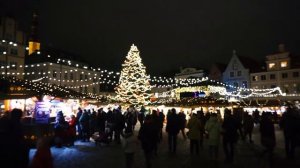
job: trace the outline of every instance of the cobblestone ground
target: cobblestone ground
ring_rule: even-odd
[[[204,140],[204,148],[201,150],[199,155],[190,155],[189,150],[189,141],[184,139],[181,134],[179,136],[177,154],[169,154],[166,134],[163,135],[163,140],[159,145],[158,152],[158,156],[154,156],[153,161],[153,168],[192,168],[201,167],[236,168],[252,168],[269,167],[266,156],[262,156],[263,149],[259,142],[259,138],[258,127],[256,127],[254,131],[254,145],[247,142],[239,141],[235,149],[236,156],[233,164],[224,163],[224,156],[221,144],[219,148],[219,159],[215,161],[208,160],[208,147]],[[51,150],[54,160],[54,164],[55,168],[97,168],[101,167],[112,168],[125,168],[124,155],[121,145],[112,143],[107,146],[95,146],[95,143],[91,142],[80,142],[76,142],[74,147],[66,147],[60,148],[52,147]],[[281,131],[277,129],[276,133],[277,137],[277,145],[274,156],[274,167],[278,168],[291,167],[300,168],[300,151],[298,147],[297,151],[296,160],[292,161],[285,159],[284,144]],[[135,157],[135,168],[144,168],[144,156],[139,145]],[[35,149],[30,150],[30,157],[34,156]]]

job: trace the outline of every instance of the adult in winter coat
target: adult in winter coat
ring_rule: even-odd
[[[173,108],[170,113],[167,117],[167,120],[166,131],[168,134],[168,140],[169,148],[169,152],[176,153],[177,141],[177,136],[179,132],[180,128],[179,125],[179,121],[177,113],[176,115],[176,110]]]
[[[206,131],[208,136],[207,138],[207,142],[209,146],[209,152],[211,159],[217,159],[218,157],[218,147],[220,142],[220,138],[221,130],[222,130],[220,122],[218,120],[217,114],[213,113],[208,121],[206,122],[205,127],[205,131]]]
[[[272,118],[271,113],[265,113],[265,111],[262,115],[261,123],[260,124],[261,141],[262,145],[265,147],[265,150],[263,154],[267,154],[268,155],[269,163],[270,164],[274,163],[273,162],[273,151],[276,145],[275,132],[274,124],[272,123],[271,116]]]
[[[78,138],[81,139],[82,139],[82,130],[81,125],[79,121],[80,118],[83,112],[81,108],[78,108],[78,111],[76,115],[76,123],[78,134]]]
[[[97,117],[96,121],[98,130],[100,133],[104,133],[105,132],[105,128],[106,114],[103,110],[103,108],[101,108],[98,110]]]
[[[285,141],[285,145],[286,157],[289,159],[294,159],[295,157],[295,149],[297,145],[297,143],[300,143],[300,131],[299,133],[300,127],[300,116],[298,111],[297,113],[297,109],[295,109],[292,107],[288,107],[286,112],[283,114],[282,119],[281,119],[279,124],[280,124],[281,129],[283,129],[284,137]]]
[[[186,139],[185,126],[186,128],[186,116],[184,112],[185,111],[180,111],[178,115],[179,121],[180,132],[181,132],[184,139]]]
[[[239,130],[241,126],[237,120],[232,116],[231,111],[232,110],[226,109],[225,110],[224,117],[224,121],[222,125],[223,139],[223,145],[225,156],[226,157],[225,160],[226,162],[231,163],[233,162],[234,154],[234,146],[238,139],[238,128]]]
[[[87,111],[85,109],[84,111],[79,120],[79,121],[81,125],[83,137],[82,141],[89,141],[90,137],[90,127],[89,129],[90,124],[89,123],[90,117]]]
[[[254,126],[254,120],[251,115],[247,114],[249,113],[244,113],[244,115],[243,124],[245,138],[248,134],[250,143],[253,143],[252,138],[252,134]]]
[[[145,118],[144,123],[141,127],[139,131],[138,138],[141,142],[143,151],[144,151],[146,162],[146,167],[149,168],[151,167],[151,160],[153,156],[153,153],[157,145],[158,140],[158,136],[157,131],[155,128],[152,118],[149,114]]]
[[[68,135],[69,143],[68,141],[69,145],[73,146],[74,144],[75,139],[76,135],[76,119],[74,115],[71,115],[71,120],[70,118],[69,123]]]
[[[199,153],[199,147],[200,131],[200,121],[198,119],[196,114],[192,114],[191,118],[188,122],[187,127],[189,129],[188,133],[188,137],[190,140],[190,152],[192,155],[195,147],[196,154],[198,155]]]

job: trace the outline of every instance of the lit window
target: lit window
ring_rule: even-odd
[[[281,64],[282,69],[283,68],[287,67],[287,61],[282,61]]]
[[[258,81],[258,76],[253,76],[252,79],[252,81]]]
[[[55,70],[54,69],[52,74],[53,78],[56,78],[57,76],[57,71]]]
[[[274,69],[276,64],[274,63],[269,63],[269,69]]]

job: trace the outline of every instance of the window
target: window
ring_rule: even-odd
[[[93,87],[93,93],[96,94],[96,89],[97,88]]]
[[[276,64],[274,63],[269,63],[269,69],[274,69]]]
[[[248,86],[247,81],[243,81],[242,84],[243,88],[248,88]]]
[[[82,91],[82,87],[80,85],[79,90],[80,94]]]
[[[276,79],[276,75],[274,74],[270,74],[270,79]]]
[[[88,79],[88,75],[85,75],[85,79]]]
[[[240,72],[239,70],[237,73],[237,76],[241,76],[242,74],[241,70]]]
[[[66,73],[64,73],[64,79],[67,80],[68,78],[68,74]]]
[[[70,73],[70,80],[73,80],[74,78],[74,77],[73,73]]]
[[[83,80],[83,74],[80,74],[80,80]]]
[[[258,76],[252,76],[252,81],[258,81]]]
[[[294,78],[299,77],[299,72],[293,72],[293,76]]]
[[[261,80],[266,80],[266,75],[261,75]]]
[[[93,79],[93,82],[96,82],[97,80],[97,78],[95,76]]]
[[[282,68],[288,67],[287,66],[288,62],[287,61],[283,61],[280,63],[281,67]]]
[[[10,52],[11,55],[18,55],[18,50],[16,49],[11,49]]]
[[[87,87],[84,87],[84,92],[87,93]]]
[[[40,77],[44,77],[43,76],[44,71],[42,70],[41,69],[40,76]]]
[[[272,83],[271,88],[276,88],[276,86],[277,85],[273,84]]]
[[[288,77],[288,74],[286,73],[282,73],[282,78],[284,79]]]
[[[57,76],[57,71],[55,70],[53,70],[52,74],[53,78],[56,78]]]
[[[234,77],[234,72],[230,72],[230,77]]]

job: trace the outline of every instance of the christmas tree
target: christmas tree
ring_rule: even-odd
[[[150,80],[150,76],[146,74],[146,68],[143,64],[140,56],[138,48],[133,44],[130,49],[123,64],[122,65],[122,70],[121,72],[118,86],[114,89],[116,89],[117,97],[116,97],[118,101],[135,105],[146,105],[150,103],[151,89]]]

